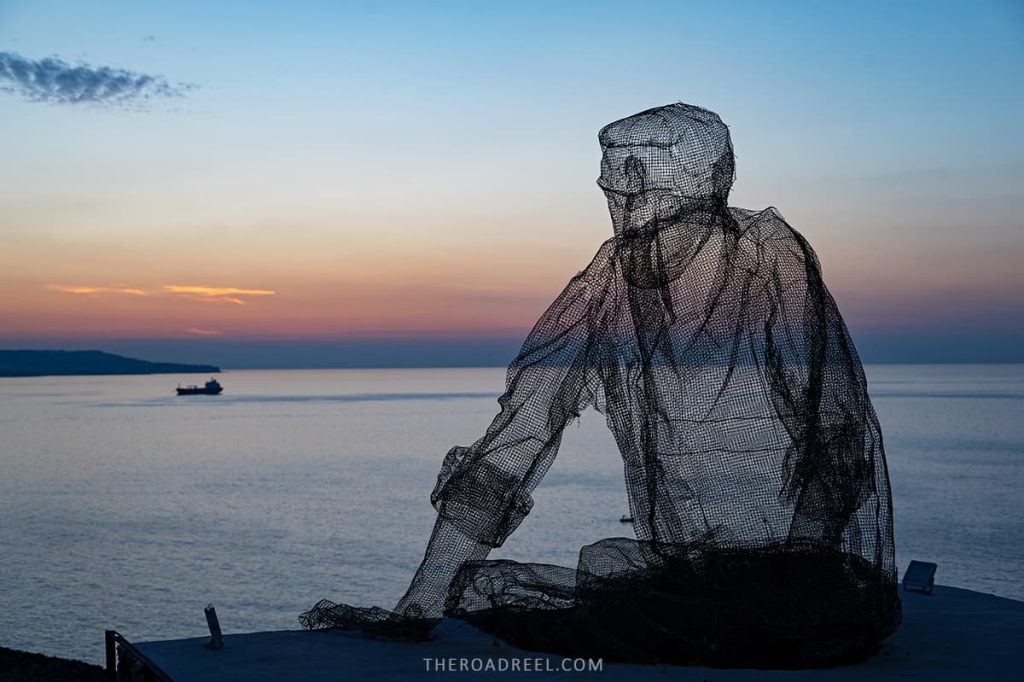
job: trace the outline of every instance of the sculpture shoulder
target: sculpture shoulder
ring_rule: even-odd
[[[815,255],[806,239],[786,221],[776,207],[769,207],[762,210],[754,210],[735,207],[730,207],[730,215],[737,223],[740,242],[743,246],[775,261],[798,261],[815,260]]]
[[[571,281],[586,285],[596,284],[601,287],[605,286],[609,271],[615,268],[616,250],[619,241],[613,237],[603,242],[588,265],[574,276]]]
[[[736,207],[729,207],[730,214],[739,226],[739,231],[743,239],[754,241],[777,240],[791,240],[798,236],[796,232],[786,221],[776,207],[770,207],[760,210],[755,210]]]

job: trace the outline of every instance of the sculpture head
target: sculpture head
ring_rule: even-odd
[[[734,156],[728,129],[716,113],[691,105],[678,103],[648,110],[609,124],[600,131],[599,140],[603,151],[599,184],[607,198],[616,234],[623,235],[655,231],[687,214],[725,207],[734,176]]]

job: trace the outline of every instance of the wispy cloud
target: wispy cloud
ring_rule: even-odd
[[[56,57],[32,60],[11,52],[0,52],[0,92],[20,95],[31,101],[61,104],[101,104],[131,107],[155,98],[176,98],[195,88],[193,83],[171,83],[161,76],[141,73],[106,66],[94,67],[87,64],[72,65]]]
[[[83,286],[48,285],[48,289],[65,293],[83,295],[120,294],[139,296],[143,296],[148,295],[146,291],[142,289],[125,287]]]
[[[194,285],[165,285],[156,289],[147,289],[131,287],[83,285],[71,285],[51,284],[46,287],[51,290],[67,294],[97,296],[104,295],[130,295],[134,296],[171,295],[193,299],[205,302],[246,305],[246,298],[272,296],[277,293],[272,290],[225,287],[213,287]]]
[[[222,332],[215,330],[199,328],[190,328],[185,331],[191,334],[199,336],[218,336],[222,335]]]
[[[187,296],[210,302],[225,302],[240,305],[245,305],[244,297],[258,297],[275,295],[276,291],[257,289],[246,289],[226,287],[212,287],[189,285],[164,285],[163,290],[169,293]]]

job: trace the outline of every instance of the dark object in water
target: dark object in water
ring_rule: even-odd
[[[600,185],[610,210],[615,234],[542,315],[509,368],[501,409],[481,439],[448,452],[431,498],[439,514],[425,556],[408,590],[393,611],[321,602],[299,618],[305,627],[354,627],[379,633],[449,615],[465,619],[518,645],[573,656],[606,656],[614,660],[799,669],[846,662],[868,655],[900,622],[890,488],[880,430],[858,355],[808,242],[772,207],[758,212],[726,205],[735,170],[729,130],[714,112],[680,103],[643,112],[603,127]],[[533,508],[531,494],[555,459],[564,427],[590,404],[605,414],[623,458],[635,539],[612,538],[583,548],[577,568],[485,560],[491,548],[500,547]]]
[[[177,395],[218,395],[223,391],[223,387],[214,379],[212,378],[201,387],[194,385],[184,387],[178,386],[176,389]]]

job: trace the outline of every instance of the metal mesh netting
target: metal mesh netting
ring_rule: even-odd
[[[615,233],[543,314],[509,368],[500,412],[479,441],[447,453],[431,498],[439,514],[425,556],[406,594],[393,611],[321,602],[299,619],[306,628],[347,627],[382,636],[418,638],[442,615],[460,617],[521,647],[619,660],[737,666],[804,667],[854,660],[868,655],[899,623],[890,490],[879,425],[867,394],[862,366],[810,246],[773,208],[755,212],[726,206],[735,170],[729,131],[714,112],[679,103],[643,112],[605,126],[599,137],[603,152],[599,184],[607,198]],[[576,568],[487,560],[489,549],[500,546],[532,509],[531,495],[555,457],[564,427],[588,405],[604,413],[622,455],[635,538],[611,538],[583,548]]]

